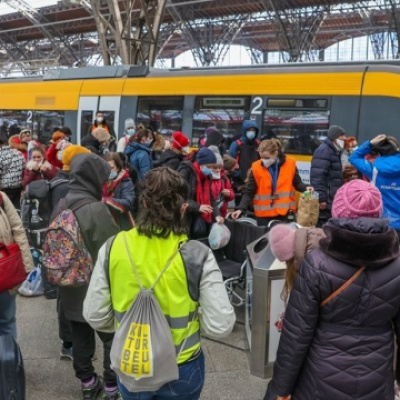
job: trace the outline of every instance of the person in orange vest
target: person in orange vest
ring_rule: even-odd
[[[295,191],[303,192],[307,190],[312,190],[312,187],[308,186],[302,181],[297,168],[295,159],[287,156],[281,151],[281,144],[279,140],[275,139],[268,139],[261,142],[258,150],[260,155],[261,159],[252,164],[248,182],[244,190],[243,196],[237,209],[231,216],[235,221],[241,214],[247,210],[252,201],[254,209],[254,214],[259,225],[268,225],[271,220],[281,220],[285,221],[297,211],[297,204],[295,195]]]
[[[108,124],[108,123],[105,118],[105,113],[102,111],[97,111],[96,115],[96,119],[94,120],[92,125],[90,125],[87,132],[87,136],[89,136],[95,129],[100,127],[101,128],[105,129],[110,135],[109,146],[108,144],[109,151],[114,152],[116,151],[117,147],[116,139],[116,135],[113,127],[112,124]]]

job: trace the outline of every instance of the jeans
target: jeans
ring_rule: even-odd
[[[0,293],[0,334],[10,334],[16,341],[17,339],[16,316],[16,293],[11,295],[8,290]]]
[[[59,336],[63,343],[64,347],[68,348],[72,347],[72,336],[71,323],[65,316],[64,310],[61,301],[60,297],[58,295],[57,300],[58,321],[59,323]]]
[[[199,399],[203,387],[205,371],[204,358],[204,354],[201,352],[199,356],[195,359],[186,363],[179,365],[179,380],[164,384],[158,391],[152,392],[130,392],[118,381],[119,389],[123,399],[124,400],[195,400]]]
[[[73,365],[76,377],[81,380],[87,380],[95,375],[92,359],[95,351],[95,332],[87,322],[70,321],[72,335],[73,357]],[[104,381],[107,385],[112,386],[116,385],[116,373],[111,369],[110,354],[111,346],[114,334],[112,333],[97,332],[103,344],[103,375]]]

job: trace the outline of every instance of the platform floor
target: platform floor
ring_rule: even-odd
[[[58,335],[58,327],[55,300],[47,300],[43,297],[31,298],[24,298],[19,296],[17,302],[18,339],[25,363],[25,369],[27,380],[27,400],[80,400],[81,396],[79,381],[75,378],[71,362],[59,360],[59,353],[61,345]],[[206,377],[201,400],[262,400],[268,381],[250,375],[248,362],[249,350],[244,331],[244,314],[243,309],[237,309],[237,322],[233,333],[221,343],[205,339],[203,341],[203,348],[206,360]],[[97,371],[101,374],[102,368],[101,351],[99,347],[95,355],[99,357],[94,363]]]

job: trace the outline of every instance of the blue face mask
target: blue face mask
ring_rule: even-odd
[[[127,129],[127,133],[130,137],[131,136],[135,133],[135,129],[133,128],[129,128],[131,129]]]
[[[209,176],[213,173],[212,172],[210,168],[206,167],[201,167],[201,171],[202,171],[204,175]]]
[[[119,173],[115,171],[111,171],[109,177],[110,180],[112,180],[116,178],[118,174]]]
[[[256,132],[254,131],[248,131],[246,132],[246,136],[249,140],[253,140],[255,138],[256,134]]]

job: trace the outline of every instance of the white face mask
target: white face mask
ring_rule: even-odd
[[[63,150],[59,150],[57,153],[57,159],[60,161],[62,161]]]
[[[96,119],[98,123],[102,123],[104,119],[103,117],[97,117]]]
[[[268,168],[275,163],[276,159],[272,158],[268,159],[262,159],[262,162],[265,167]]]
[[[183,147],[181,151],[184,153],[188,154],[190,150],[190,147],[188,146],[184,147]]]
[[[340,139],[336,139],[336,143],[339,148],[342,149],[344,148],[344,140]]]
[[[220,171],[212,171],[211,173],[212,179],[216,180],[221,179],[221,175]]]

